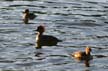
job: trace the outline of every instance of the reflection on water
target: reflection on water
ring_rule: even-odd
[[[84,63],[86,67],[90,67],[90,65],[89,61],[85,60]]]
[[[107,61],[108,51],[108,2],[107,0],[53,0],[21,0],[17,1],[13,0],[1,0],[0,3],[0,70],[3,71],[35,71],[33,70],[40,71],[72,71],[70,70],[77,71],[107,71],[108,69],[108,64],[107,66],[108,60]],[[35,43],[36,43],[35,39],[36,35],[33,33],[37,33],[34,31],[38,25],[43,24],[46,26],[46,30],[45,34],[52,35],[59,38],[63,40],[63,42],[58,43],[58,46],[46,46],[41,49],[35,49]],[[92,55],[94,55],[94,57],[93,62],[89,61],[89,62],[86,61],[80,64],[80,63],[75,62],[73,58],[71,58],[69,54],[77,50],[83,50],[85,46],[91,46],[93,50]],[[34,20],[29,20],[30,24],[24,24],[22,18],[23,11],[27,8],[37,16]],[[85,66],[83,65],[85,62]]]

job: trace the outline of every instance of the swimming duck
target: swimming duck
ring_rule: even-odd
[[[26,22],[26,24],[30,21],[28,20],[32,20],[37,16],[34,14],[29,12],[29,9],[25,9],[25,11],[23,13],[23,20],[25,24]]]
[[[92,59],[93,59],[93,58],[90,53],[91,52],[91,48],[87,46],[85,49],[85,52],[78,51],[73,53],[72,56],[76,59],[80,61],[80,60],[84,60],[88,61]]]
[[[60,42],[62,41],[57,38],[53,36],[49,35],[43,35],[43,34],[45,31],[45,27],[41,25],[39,27],[38,25],[36,32],[37,30],[36,39],[36,44],[37,44],[36,48],[41,48],[41,46],[52,46],[57,45],[58,42]]]

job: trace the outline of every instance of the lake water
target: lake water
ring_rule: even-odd
[[[1,0],[0,3],[0,71],[108,71],[108,0],[16,0],[18,1],[10,0]],[[58,42],[58,46],[45,46],[41,49],[35,49],[35,37],[36,29],[40,24],[44,24],[46,28],[46,30],[45,34],[52,35],[62,40],[64,41],[59,43]],[[92,49],[92,54],[94,58],[94,59],[90,61],[90,67],[85,67],[84,63],[82,62],[77,62],[74,58],[70,56],[70,54],[78,50],[84,51],[84,50],[86,46],[90,46]],[[30,24],[24,24],[22,20],[22,13],[26,8],[31,9],[29,10],[37,15],[37,16],[34,20],[30,20]]]

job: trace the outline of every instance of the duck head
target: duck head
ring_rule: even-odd
[[[38,26],[36,31],[40,33],[40,34],[44,34],[42,33],[45,32],[45,27],[43,25],[39,25],[41,26]]]
[[[90,55],[91,50],[92,51],[90,47],[87,46],[85,49],[86,55]]]
[[[29,13],[29,9],[25,9],[24,13]]]

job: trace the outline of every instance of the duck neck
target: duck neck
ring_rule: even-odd
[[[90,55],[90,52],[86,51],[86,55]]]
[[[40,34],[41,33],[37,32],[36,37],[36,41],[39,41]]]
[[[39,32],[39,36],[43,35],[43,32]]]
[[[24,13],[23,17],[24,23],[28,23],[29,19],[29,13]]]
[[[29,13],[27,13],[29,12],[25,13],[25,18],[29,18]]]
[[[39,33],[41,34],[39,36],[43,35],[43,33]]]

